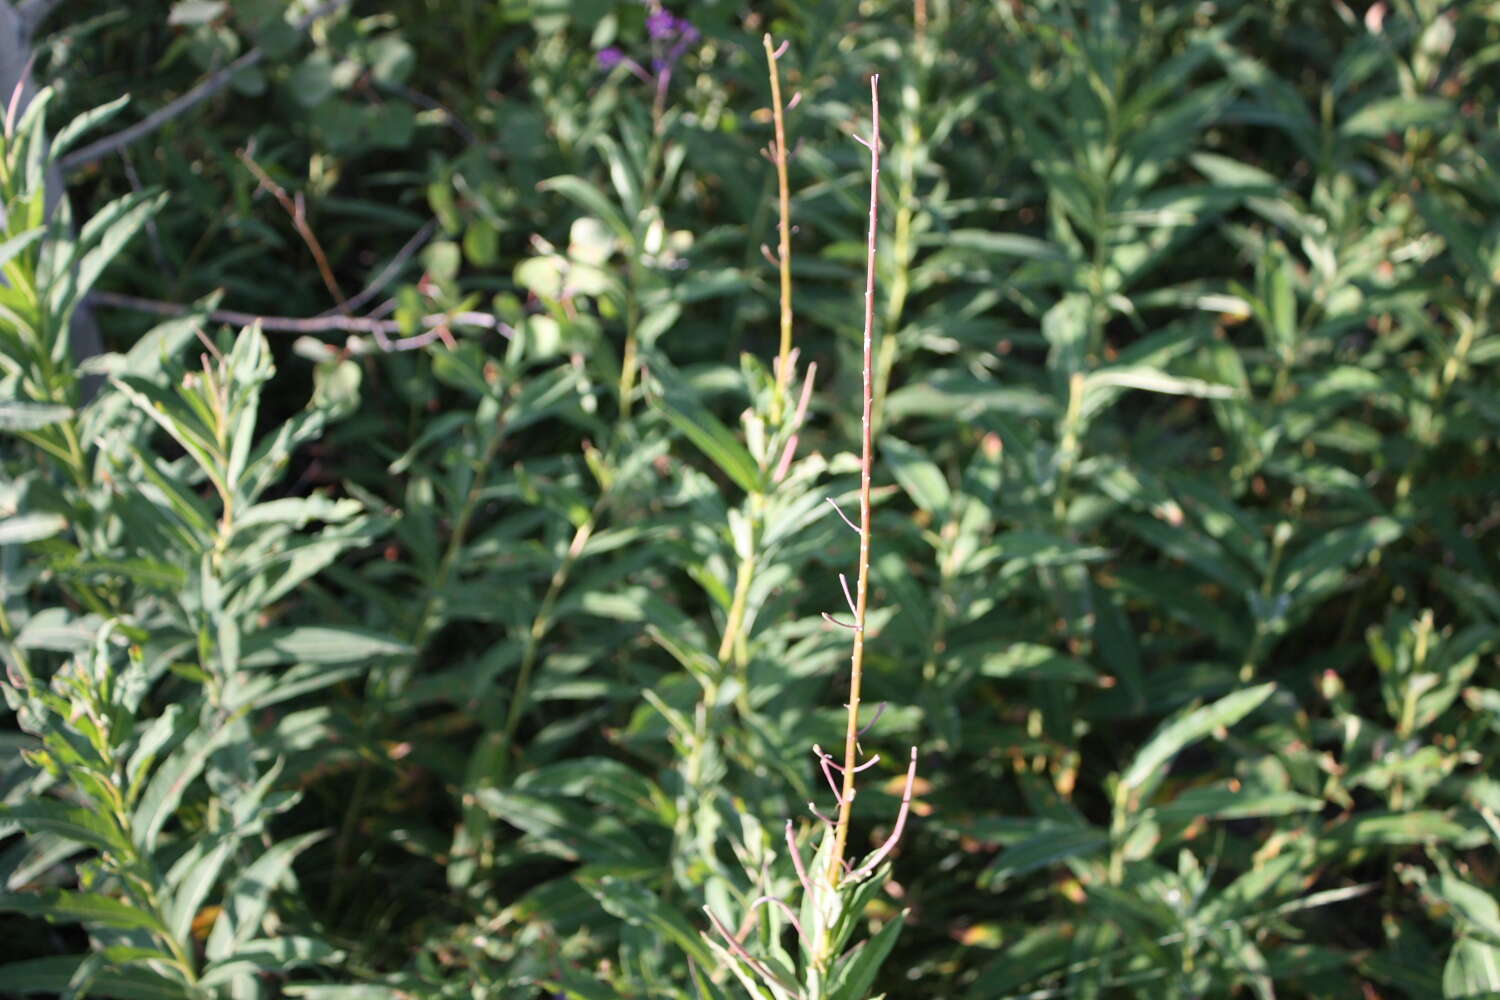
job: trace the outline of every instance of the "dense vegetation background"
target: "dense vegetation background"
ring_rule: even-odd
[[[862,853],[889,836],[909,744],[922,754],[911,825],[850,924],[876,983],[762,996],[1263,998],[1483,997],[1500,990],[1500,683],[1500,465],[1500,338],[1490,326],[1500,258],[1500,5],[1480,0],[851,2],[642,4],[633,0],[77,3],[46,11],[31,79],[52,89],[6,123],[0,326],[0,652],[8,677],[0,765],[0,993],[125,997],[728,997],[745,995],[703,905],[774,963],[799,947],[782,909],[755,900],[796,894],[783,823],[811,850],[828,797],[811,745],[841,746],[850,634],[835,624],[857,542],[825,500],[851,505],[858,469],[861,329],[871,73],[880,73],[884,150],[876,320],[873,580],[864,701],[880,704],[852,838]],[[797,383],[778,382],[777,201],[764,33],[789,46],[777,63],[788,98]],[[127,143],[108,140],[254,52],[220,89]],[[87,291],[106,352],[85,362],[66,347]],[[72,207],[45,220],[46,161]],[[815,362],[804,423],[791,403]],[[63,127],[128,92],[128,106]]]

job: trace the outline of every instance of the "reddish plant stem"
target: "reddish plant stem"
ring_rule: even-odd
[[[829,884],[836,887],[845,869],[845,858],[858,762],[859,714],[868,601],[871,528],[871,484],[873,461],[872,419],[873,395],[873,349],[879,188],[880,125],[878,95],[878,77],[878,73],[871,77],[872,134],[869,140],[859,139],[871,153],[870,202],[867,241],[867,258],[862,367],[862,443],[860,489],[860,536],[853,639],[842,789],[829,872]]]

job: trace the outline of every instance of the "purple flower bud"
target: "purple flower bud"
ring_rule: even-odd
[[[646,22],[648,33],[653,40],[665,40],[677,33],[677,18],[669,12],[664,10],[657,10],[648,15]]]
[[[692,23],[685,18],[677,16],[663,9],[659,9],[647,16],[647,30],[651,39],[658,42],[670,41],[691,43],[700,39],[700,32]]]
[[[623,62],[625,57],[621,49],[615,46],[611,46],[601,50],[597,54],[597,60],[600,67],[607,70],[613,68]]]

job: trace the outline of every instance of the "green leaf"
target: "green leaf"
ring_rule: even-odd
[[[1389,133],[1416,126],[1436,126],[1452,123],[1456,117],[1453,103],[1446,99],[1430,97],[1391,97],[1370,102],[1345,121],[1339,128],[1339,133],[1347,137],[1382,137]]]
[[[1139,789],[1152,779],[1160,779],[1162,771],[1171,759],[1184,748],[1221,728],[1228,728],[1260,706],[1274,692],[1275,684],[1270,682],[1235,692],[1211,704],[1183,712],[1163,724],[1136,755],[1133,762],[1119,780],[1126,789]]]
[[[66,316],[77,301],[90,290],[103,270],[166,201],[166,194],[139,193],[124,196],[110,203],[89,219],[81,231],[78,242],[79,249],[87,247],[69,280],[59,281],[53,285],[50,304],[54,315]]]
[[[1045,824],[1039,833],[1006,849],[981,875],[980,884],[996,892],[1013,879],[1050,866],[1073,857],[1091,855],[1103,849],[1109,844],[1109,834],[1105,831],[1091,827]]]
[[[561,175],[542,181],[537,186],[538,190],[559,193],[607,224],[621,241],[628,246],[634,246],[634,236],[632,227],[618,209],[600,189],[585,179],[570,175]]]
[[[1057,412],[1056,401],[1034,389],[1023,386],[1004,386],[973,378],[964,373],[936,373],[893,390],[887,397],[886,411],[889,421],[896,422],[918,416],[970,421],[984,414],[999,413],[1022,417],[1050,417]]]
[[[238,837],[231,833],[198,840],[167,874],[174,891],[167,905],[165,914],[171,936],[180,941],[187,941],[191,936],[193,922],[238,841]]]
[[[649,854],[633,832],[611,814],[587,808],[578,803],[559,798],[480,786],[473,794],[479,807],[491,816],[527,832],[531,847],[568,860],[581,860],[587,863],[635,867],[644,863]]]
[[[1401,523],[1389,517],[1375,517],[1361,523],[1320,533],[1315,540],[1287,560],[1282,573],[1281,590],[1298,603],[1308,603],[1319,599],[1337,587],[1348,577],[1348,567],[1367,557],[1372,552],[1392,543],[1404,533]]]
[[[872,938],[859,944],[841,959],[829,977],[827,997],[831,1000],[866,1000],[880,968],[887,959],[904,924],[907,912],[903,911],[884,925]]]
[[[128,852],[128,846],[112,822],[102,813],[53,801],[33,798],[29,801],[15,804],[0,804],[0,821],[14,822],[26,831],[41,831],[56,834],[101,851]]]
[[[46,232],[45,227],[36,227],[11,237],[0,244],[0,267],[41,238]],[[0,428],[7,428],[3,417],[5,404],[0,403]]]
[[[0,545],[21,544],[40,540],[54,536],[67,529],[68,522],[62,515],[51,513],[32,513],[0,519]]]
[[[73,409],[63,405],[17,400],[0,400],[0,431],[28,431],[37,430],[68,419],[73,415]]]
[[[236,712],[245,708],[260,709],[294,699],[318,690],[359,677],[365,671],[362,665],[347,666],[330,669],[326,664],[302,663],[275,674],[265,674],[248,677],[238,675],[225,685],[224,706],[227,711]]]
[[[254,665],[285,663],[341,664],[387,656],[409,655],[414,651],[410,645],[374,631],[347,626],[303,626],[295,628],[267,630],[246,638],[244,653],[246,663]]]
[[[88,954],[51,956],[8,963],[0,966],[0,981],[17,994],[44,993],[60,994],[68,989],[73,977],[87,958]]]
[[[229,5],[227,0],[175,0],[167,16],[167,25],[174,27],[194,27],[208,24],[225,14]]]
[[[1500,991],[1500,947],[1472,937],[1458,938],[1443,969],[1443,997],[1455,1000],[1481,1000],[1495,997]]]
[[[946,519],[952,503],[952,494],[947,480],[937,466],[914,447],[894,437],[883,437],[880,442],[880,455],[898,482],[919,509],[939,519]]]
[[[166,934],[166,929],[155,915],[121,900],[97,894],[54,890],[40,893],[6,894],[0,896],[0,909],[44,918],[53,923],[79,922],[91,925],[99,925],[124,930],[146,930]]]
[[[1047,368],[1065,375],[1084,370],[1090,339],[1090,318],[1093,306],[1089,297],[1079,293],[1071,293],[1061,298],[1042,318],[1042,332],[1051,349],[1047,361]]]
[[[235,728],[227,723],[212,729],[195,728],[155,771],[136,805],[131,821],[132,835],[146,851],[153,851],[160,832],[175,811],[187,789],[202,771],[211,755],[235,737]]]
[[[63,607],[49,607],[37,612],[27,621],[13,641],[17,646],[27,649],[39,649],[72,653],[86,648],[94,641],[102,622],[98,615],[73,616]]]
[[[1165,394],[1217,399],[1231,398],[1238,395],[1234,387],[1190,377],[1175,376],[1148,366],[1112,366],[1089,373],[1085,380],[1085,392],[1092,396],[1095,389],[1114,388],[1128,388]],[[1092,416],[1099,406],[1093,399],[1086,397],[1084,414]]]
[[[211,963],[206,967],[200,979],[200,985],[205,987],[231,983],[242,977],[253,979],[263,973],[279,973],[283,970],[303,966],[337,962],[342,959],[343,953],[325,941],[305,936],[290,935],[276,938],[251,941],[238,948],[231,957]]]
[[[259,932],[261,923],[268,908],[271,895],[287,876],[296,857],[309,847],[328,835],[326,831],[313,831],[277,842],[246,867],[242,868],[229,884],[222,898],[221,910],[209,934],[204,955],[211,961],[230,960]]]
[[[363,984],[359,985],[287,985],[282,990],[287,996],[309,998],[309,1000],[410,1000],[412,995],[411,991],[375,985]]]
[[[1005,533],[984,553],[992,558],[1002,562],[1002,574],[1008,576],[1033,568],[1066,566],[1109,558],[1112,554],[1109,550],[1095,546],[1084,546],[1058,535],[1042,531],[1015,530]]]
[[[758,494],[767,491],[763,474],[750,454],[726,426],[683,391],[673,391],[653,397],[653,405],[716,466],[747,493]]]
[[[574,760],[561,761],[538,768],[517,779],[515,786],[517,790],[535,794],[545,794],[587,798],[617,813],[633,819],[666,827],[671,823],[670,809],[665,796],[648,778],[619,761],[601,757],[586,757]]]
[[[1432,888],[1435,895],[1452,908],[1452,913],[1459,921],[1462,931],[1477,934],[1487,939],[1493,944],[1500,945],[1500,905],[1492,894],[1481,887],[1460,878],[1450,869],[1445,866]]]
[[[559,971],[560,979],[541,980],[540,985],[549,992],[561,995],[568,1000],[618,1000],[618,991],[571,969],[566,965],[562,965]]]
[[[105,969],[89,975],[85,972],[87,996],[120,1000],[187,1000],[194,995],[187,986],[143,967],[119,969]],[[0,981],[7,990],[19,994],[48,993],[67,995],[77,984],[75,978],[90,955],[64,955],[26,960],[0,966]]]
[[[647,888],[612,876],[597,879],[580,878],[578,882],[597,899],[602,907],[611,915],[673,941],[692,959],[704,965],[711,966],[715,964],[713,954],[694,929],[679,912],[665,904]]]
[[[1200,818],[1221,819],[1238,819],[1254,817],[1287,815],[1320,810],[1325,803],[1321,799],[1288,791],[1259,791],[1225,785],[1187,789],[1168,803],[1154,807],[1147,813],[1159,821],[1191,822]]]
[[[921,242],[933,245],[979,250],[986,253],[1053,262],[1065,262],[1068,258],[1058,246],[1043,240],[1021,234],[995,232],[986,230],[960,229],[924,236]]]
[[[1019,678],[1029,680],[1086,683],[1098,682],[1100,675],[1097,670],[1083,661],[1067,656],[1041,644],[997,641],[988,641],[954,649],[948,654],[958,663],[976,663],[978,672],[981,676],[999,679]]]
[[[1478,845],[1469,841],[1484,841],[1483,835],[1436,810],[1413,810],[1399,813],[1382,813],[1356,816],[1335,827],[1322,843],[1331,846],[1362,847],[1424,844],[1450,844],[1473,847]]]
[[[131,98],[128,92],[111,101],[80,114],[57,131],[51,142],[49,152],[53,160],[58,160],[84,135],[92,129],[112,119],[127,106]],[[184,6],[180,2],[177,7]]]

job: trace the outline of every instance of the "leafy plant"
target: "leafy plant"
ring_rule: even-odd
[[[0,758],[1,988],[33,995],[303,997],[1262,997],[1483,996],[1494,992],[1496,793],[1495,362],[1495,11],[1486,3],[865,2],[830,0],[773,10],[618,0],[570,4],[181,2],[164,7],[0,2],[0,39],[47,89],[18,88],[0,159],[0,648],[8,709]],[[880,132],[878,178],[848,138]],[[107,350],[67,335],[86,308]],[[885,111],[865,119],[866,79],[879,72]]]

